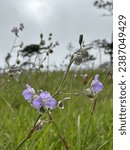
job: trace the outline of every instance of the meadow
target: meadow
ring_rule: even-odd
[[[112,94],[113,88],[112,81],[108,77],[108,70],[102,70],[98,69],[89,71],[87,70],[77,70],[79,71],[72,70],[69,72],[59,92],[55,97],[56,101],[62,100],[67,97],[70,97],[70,99],[64,101],[64,109],[60,109],[56,108],[52,110],[52,114],[51,115],[55,124],[49,122],[44,124],[42,130],[38,130],[33,133],[19,149],[24,150],[64,150],[65,148],[64,144],[60,137],[61,135],[66,142],[69,150],[108,150],[112,150],[113,122],[113,103]],[[38,110],[34,108],[23,98],[22,93],[26,86],[27,83],[36,90],[42,89],[44,91],[49,91],[53,95],[58,87],[64,75],[64,71],[38,72],[40,71],[27,71],[21,73],[19,77],[19,81],[16,81],[15,79],[4,74],[0,74],[0,150],[15,150],[22,140],[26,137],[33,125],[39,114]],[[91,112],[93,101],[91,101],[89,97],[83,94],[73,94],[81,91],[90,87],[92,79],[94,78],[95,74],[99,74],[99,80],[103,83],[104,87],[102,91],[97,95],[96,105],[92,116],[90,121]],[[83,76],[85,73],[88,74],[88,81],[86,85],[83,84]],[[87,131],[89,122],[90,123],[89,130]],[[45,117],[43,113],[43,121]]]

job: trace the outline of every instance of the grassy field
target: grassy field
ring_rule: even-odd
[[[69,94],[60,94],[56,95],[55,100],[61,100],[68,96],[72,98],[64,103],[64,109],[62,110],[55,108],[52,113],[52,117],[55,123],[58,128],[60,133],[64,138],[70,150],[81,150],[84,143],[84,138],[85,138],[91,112],[92,102],[88,97],[82,94],[77,96],[69,93],[79,92],[85,88],[90,87],[90,83],[94,76],[98,73],[100,74],[100,80],[104,85],[104,89],[99,93],[97,97],[97,101],[94,113],[92,117],[86,140],[85,150],[96,150],[100,149],[105,150],[112,150],[112,140],[108,142],[112,137],[113,131],[112,102],[112,81],[108,79],[107,75],[107,71],[97,70],[92,71],[70,71],[62,87],[61,88],[60,92]],[[64,73],[65,72],[59,71],[48,72],[25,72],[20,75],[18,82],[13,79],[1,74],[0,77],[0,150],[15,150],[18,145],[26,136],[32,127],[36,119],[39,114],[38,110],[30,106],[28,102],[23,98],[22,93],[25,88],[27,83],[31,86],[36,90],[41,89],[44,91],[49,91],[53,95],[63,77]],[[23,150],[65,150],[64,145],[58,135],[57,129],[55,127],[52,123],[47,123],[41,131],[34,132],[32,136],[26,141],[20,149]],[[82,75],[86,72],[89,76],[89,80],[87,85],[83,85]],[[99,147],[105,144],[102,148]],[[109,142],[106,144],[104,143]]]

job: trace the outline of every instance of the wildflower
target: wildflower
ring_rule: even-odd
[[[22,95],[24,96],[25,100],[30,101],[31,101],[36,98],[35,91],[30,85],[26,84],[26,88],[27,87],[23,92]]]
[[[14,34],[15,33],[16,36],[18,36],[18,33],[19,31],[17,27],[13,27],[13,29],[11,30]]]
[[[90,57],[89,56],[89,52],[88,54],[87,48],[83,48],[85,49],[81,49],[81,54],[83,59]]]
[[[57,40],[55,43],[56,46],[59,46],[59,42]]]
[[[45,91],[46,92],[41,92],[39,96],[39,97],[32,101],[32,106],[38,109],[42,108],[44,106],[47,108],[53,109],[56,105],[56,100],[51,96],[49,92]]]
[[[91,84],[91,88],[93,92],[98,93],[101,91],[102,91],[103,87],[103,84],[98,80],[99,76],[99,74],[96,74],[94,79]]]
[[[22,23],[20,23],[19,28],[20,31],[21,29],[21,32],[24,28],[24,24]]]
[[[75,53],[74,52],[73,58],[76,65],[79,65],[85,61],[89,56],[89,54],[86,48],[85,49],[81,48]]]
[[[74,54],[74,61],[76,65],[80,65],[82,62],[82,56],[79,52],[79,54]]]

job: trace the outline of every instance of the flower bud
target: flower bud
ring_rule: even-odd
[[[74,60],[74,61],[76,65],[80,65],[82,62],[82,55],[78,54],[74,54],[74,58],[73,56]]]
[[[42,130],[44,126],[44,122],[42,120],[38,120],[38,121],[35,128],[37,130]]]
[[[42,114],[45,112],[47,111],[42,107],[39,109],[39,112]]]
[[[40,68],[43,68],[44,67],[43,64],[40,64]]]
[[[20,64],[20,60],[18,58],[16,61],[16,64]]]
[[[70,97],[65,97],[64,100],[70,100],[72,98]]]
[[[113,79],[112,74],[112,72],[110,70],[108,73],[108,79],[111,80]]]
[[[49,36],[52,36],[52,33],[50,33]]]
[[[83,84],[86,85],[88,81],[88,75],[86,74],[84,74],[83,79]]]
[[[41,32],[40,36],[41,40],[43,38],[43,34]]]
[[[89,88],[84,90],[84,95],[88,96],[89,98],[93,98],[95,95],[95,93]]]
[[[46,45],[45,44],[45,40],[41,40],[40,42],[40,46]]]
[[[53,50],[51,49],[49,49],[49,53],[53,53]]]
[[[83,41],[83,35],[82,33],[79,37],[79,44],[81,45]]]
[[[20,43],[19,47],[22,48],[24,44],[22,41],[21,44]]]
[[[64,109],[64,103],[61,101],[59,101],[58,104],[58,108],[60,109]]]

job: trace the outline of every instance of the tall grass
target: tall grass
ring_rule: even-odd
[[[67,143],[70,150],[81,150],[83,146],[85,135],[87,129],[92,103],[89,98],[83,95],[76,95],[70,94],[78,92],[85,88],[89,87],[90,85],[83,86],[82,74],[86,73],[89,75],[90,83],[95,74],[100,73],[100,81],[103,81],[104,87],[102,92],[98,94],[96,106],[90,125],[87,135],[85,149],[88,150],[96,150],[100,148],[104,150],[112,150],[112,142],[108,140],[110,140],[112,136],[112,86],[112,82],[106,78],[107,74],[107,71],[98,70],[90,71],[70,71],[60,91],[61,93],[57,94],[55,98],[57,100],[61,100],[70,95],[71,99],[64,102],[65,107],[63,110],[55,109],[53,111],[52,116],[60,132],[63,136]],[[4,75],[1,75],[0,80],[0,123],[1,121],[0,130],[0,150],[14,150],[18,145],[26,136],[32,127],[39,113],[36,109],[32,107],[26,102],[22,96],[22,92],[25,88],[26,83],[30,84],[30,85],[36,89],[41,89],[44,91],[49,91],[53,95],[57,88],[64,74],[64,71],[53,71],[48,73],[44,72],[25,72],[20,75],[19,82],[17,82],[13,79],[8,79],[8,77]],[[59,137],[56,128],[51,123],[44,126],[44,128],[40,131],[34,132],[31,138],[27,140],[21,148],[21,149],[26,150],[64,150],[64,146]],[[67,92],[69,94],[63,94]]]

